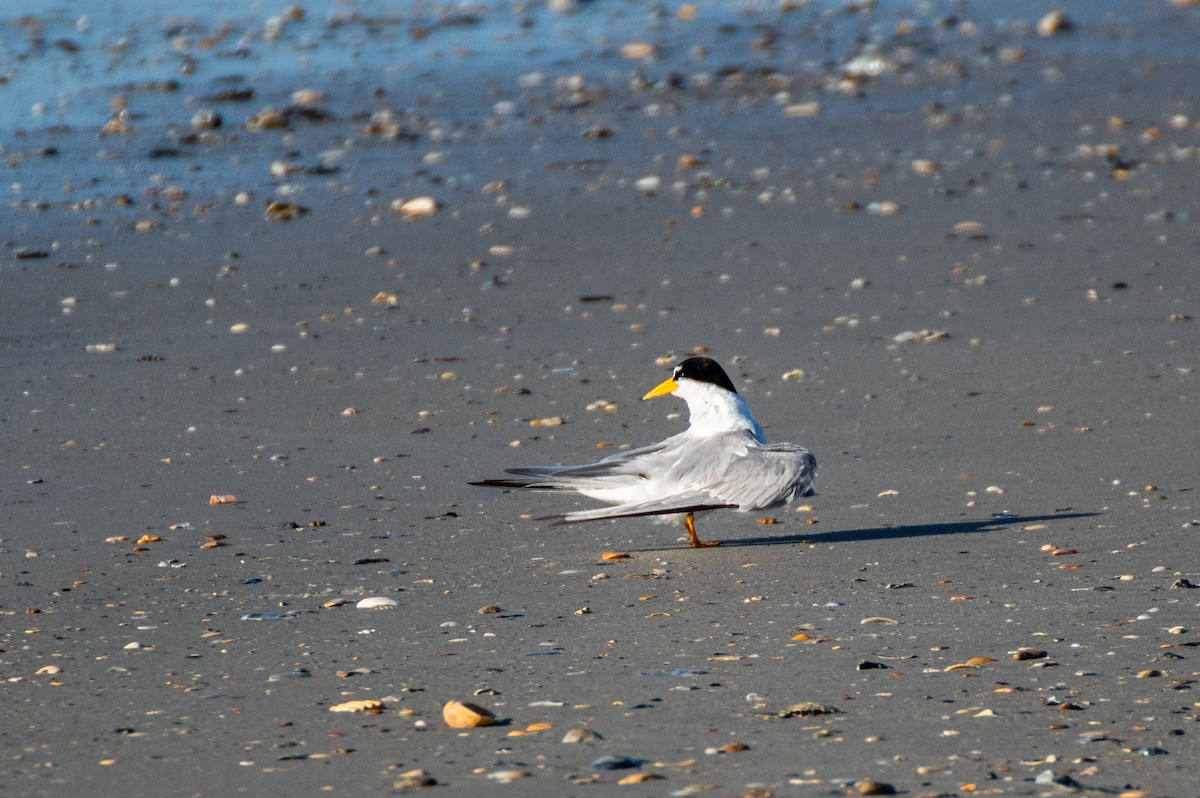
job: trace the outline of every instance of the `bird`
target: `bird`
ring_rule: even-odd
[[[805,447],[791,443],[768,443],[745,398],[739,393],[722,367],[713,358],[691,356],[675,365],[671,376],[641,397],[644,401],[670,394],[686,401],[690,413],[689,428],[660,442],[611,455],[588,465],[529,466],[504,469],[510,477],[469,483],[487,487],[576,493],[610,505],[537,518],[562,524],[657,515],[659,521],[683,522],[692,548],[719,546],[719,541],[701,541],[696,532],[695,515],[717,509],[735,509],[745,512],[772,509],[813,493],[817,469],[816,457]]]

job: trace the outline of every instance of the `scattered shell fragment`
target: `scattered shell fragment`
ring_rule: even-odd
[[[197,131],[210,131],[220,127],[223,121],[220,114],[209,108],[200,108],[196,113],[192,114],[192,130]]]
[[[293,92],[291,96],[291,101],[293,105],[300,106],[313,106],[325,101],[326,95],[319,90],[312,88],[301,88]]]
[[[266,206],[264,213],[265,217],[273,221],[289,221],[308,212],[308,208],[295,203],[284,202],[276,200],[268,200]]]
[[[658,49],[655,44],[643,42],[633,42],[621,45],[620,52],[623,57],[630,60],[649,60],[657,57]]]
[[[533,419],[528,423],[533,427],[554,427],[563,425],[565,422],[563,418],[555,416],[537,419]]]
[[[567,744],[594,742],[602,739],[601,735],[589,729],[581,728],[575,728],[568,731],[562,738],[562,743]]]
[[[656,175],[650,175],[640,178],[635,181],[635,187],[640,191],[650,193],[658,190],[661,186],[661,178]]]
[[[821,103],[817,101],[808,101],[806,102],[796,103],[785,106],[783,110],[784,115],[791,118],[815,118],[821,115],[823,111]]]
[[[384,709],[384,705],[382,701],[371,699],[360,699],[346,702],[329,707],[329,712],[348,713],[357,713],[361,712],[365,713],[378,714]]]
[[[378,596],[361,599],[354,605],[359,609],[391,609],[399,606],[399,602],[389,597]]]
[[[872,624],[898,625],[899,621],[887,617],[877,616],[863,618],[860,622],[861,625]]]
[[[404,201],[398,200],[392,202],[393,209],[400,213],[404,219],[409,220],[428,218],[434,216],[440,205],[432,196],[421,196]]]
[[[146,534],[137,539],[136,544],[142,545],[144,544],[160,542],[162,541],[162,537],[152,534]]]
[[[1047,651],[1030,648],[1021,648],[1012,654],[1012,659],[1019,661],[1041,659],[1048,656]]]
[[[506,784],[518,780],[531,777],[531,775],[528,771],[513,769],[505,769],[491,772],[487,774],[487,778],[502,784]]]
[[[869,796],[878,795],[896,795],[896,789],[890,784],[876,781],[871,779],[867,779],[856,783],[855,788],[855,792],[859,795]]]
[[[1147,669],[1141,671],[1136,674],[1136,678],[1142,679],[1145,678],[1154,678],[1166,675],[1163,671],[1156,669]]]
[[[790,706],[786,709],[776,713],[777,717],[783,718],[808,717],[831,714],[835,714],[839,711],[835,708],[815,702],[802,702]]]
[[[1040,36],[1049,37],[1071,30],[1072,24],[1064,11],[1058,10],[1054,10],[1041,17],[1037,23],[1036,28]]]
[[[795,368],[781,374],[781,380],[786,381],[801,380],[805,378],[805,373],[804,369],[799,368]]]
[[[650,771],[636,773],[631,774],[620,779],[617,783],[620,785],[629,785],[640,784],[652,781],[661,780],[667,778],[660,774]]]
[[[393,781],[393,789],[398,790],[408,790],[437,785],[436,779],[426,771],[421,769],[414,769],[401,774]]]
[[[48,665],[40,668],[36,671],[36,675],[53,675],[62,673],[62,668],[57,665]]]
[[[85,345],[85,351],[91,353],[112,353],[118,351],[116,343],[106,342]]]
[[[237,502],[236,496],[230,495],[212,494],[209,499],[209,505],[234,504]]]
[[[616,551],[606,551],[602,553],[602,559],[608,561],[615,561],[627,559],[631,556],[629,553]]]
[[[449,727],[462,729],[495,725],[497,721],[493,713],[485,708],[469,702],[462,702],[453,699],[443,706],[443,718]]]
[[[246,121],[246,128],[252,131],[257,131],[286,128],[288,124],[287,115],[283,112],[272,107],[265,107]]]
[[[939,171],[939,167],[937,163],[931,160],[925,159],[915,159],[911,162],[910,167],[914,174],[924,177],[929,177],[934,175]]]

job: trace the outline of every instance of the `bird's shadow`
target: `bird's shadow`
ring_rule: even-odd
[[[855,542],[974,533],[998,530],[1013,525],[1089,517],[1101,514],[1090,512],[1061,512],[1047,515],[1004,515],[983,519],[936,523],[873,527],[814,533],[809,532],[774,536],[763,536],[748,538],[724,539],[720,540],[720,548]],[[642,552],[664,551],[674,547],[654,547],[632,550]]]

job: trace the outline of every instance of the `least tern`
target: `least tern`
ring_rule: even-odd
[[[719,546],[719,541],[701,542],[695,530],[695,514],[720,508],[759,511],[790,503],[802,495],[811,495],[817,468],[814,455],[804,447],[789,443],[768,443],[748,404],[716,361],[706,357],[691,357],[676,365],[671,376],[646,394],[642,400],[672,394],[685,400],[690,412],[689,428],[659,443],[616,454],[587,465],[522,467],[505,469],[512,477],[470,483],[488,487],[572,492],[593,498],[612,506],[537,519],[569,523],[646,516],[661,516],[663,520],[684,523],[692,547]]]

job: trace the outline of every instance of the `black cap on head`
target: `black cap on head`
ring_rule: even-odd
[[[724,370],[715,360],[705,357],[692,357],[681,362],[674,368],[673,379],[687,378],[698,382],[710,383],[736,394],[736,389]]]

